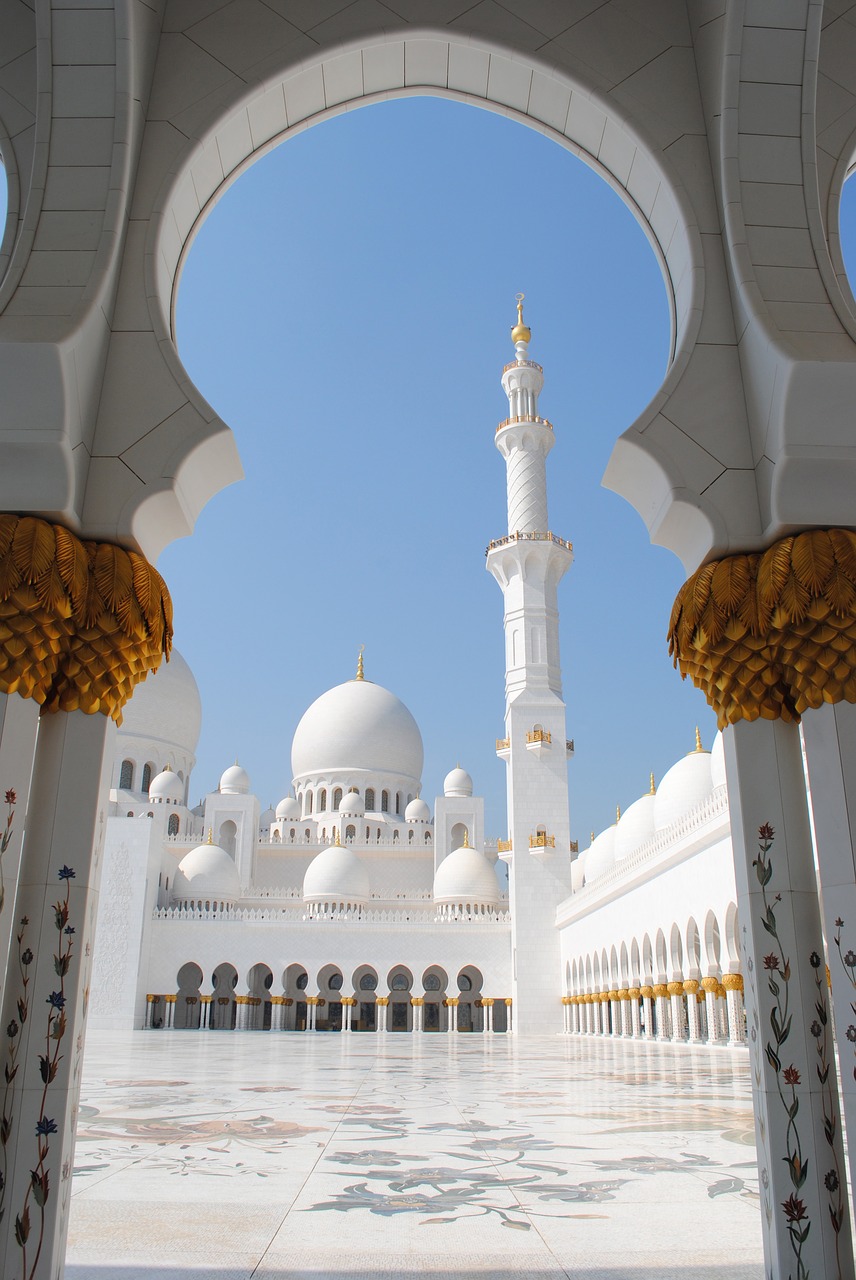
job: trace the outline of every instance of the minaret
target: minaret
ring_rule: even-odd
[[[523,321],[521,293],[517,298],[518,321],[511,332],[516,357],[503,369],[502,384],[509,401],[509,417],[498,425],[495,441],[507,464],[508,535],[489,543],[486,565],[503,590],[506,661],[505,739],[497,742],[497,752],[507,763],[508,842],[501,854],[508,863],[513,956],[513,1026],[521,1033],[544,1034],[562,1031],[560,946],[555,921],[556,906],[571,893],[567,760],[573,746],[566,741],[566,712],[562,697],[558,628],[557,586],[573,559],[572,544],[549,531],[545,460],[554,442],[553,426],[538,414],[538,397],[543,385],[543,370],[527,356],[531,333]]]

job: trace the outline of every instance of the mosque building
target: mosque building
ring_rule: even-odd
[[[695,747],[580,854],[570,835],[567,765],[574,744],[568,740],[560,670],[557,588],[573,560],[572,544],[549,529],[546,465],[555,429],[538,411],[544,371],[529,356],[530,331],[523,320],[521,295],[513,333],[514,357],[501,374],[510,412],[497,428],[495,442],[507,466],[507,532],[487,546],[487,568],[504,593],[506,732],[496,749],[507,768],[508,838],[487,837],[483,804],[466,769],[453,767],[432,807],[422,795],[423,743],[418,725],[400,698],[366,676],[362,650],[354,677],[326,691],[305,711],[292,738],[292,790],[274,809],[262,809],[247,772],[236,760],[196,809],[188,801],[203,708],[192,672],[179,653],[136,690],[117,734],[90,1006],[91,1025],[102,1028],[520,1034],[574,1033],[739,1044],[745,1040],[734,877],[722,737],[707,752],[696,735]]]

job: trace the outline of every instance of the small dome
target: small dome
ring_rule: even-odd
[[[276,817],[278,820],[299,819],[300,815],[300,808],[299,803],[295,797],[287,796],[279,802],[276,808]]]
[[[350,849],[343,846],[334,845],[320,852],[312,861],[305,874],[303,885],[303,897],[306,902],[320,902],[337,901],[360,904],[368,903],[370,896],[370,882],[367,870],[361,861]]]
[[[726,775],[724,751],[724,744],[722,732],[718,731],[714,739],[710,755],[711,779],[714,789],[726,785]]]
[[[157,672],[150,675],[134,689],[133,695],[123,710],[123,721],[118,732],[118,738],[141,738],[176,746],[178,754],[194,755],[200,734],[202,717],[201,699],[195,679],[186,661],[174,647],[168,662],[162,662]]]
[[[713,788],[711,772],[711,754],[703,750],[695,750],[673,765],[663,778],[655,798],[655,824],[658,831],[670,826],[684,814],[708,798]]]
[[[646,794],[630,805],[619,821],[616,830],[614,849],[616,862],[620,862],[655,834],[655,803],[657,798],[655,794]]]
[[[189,851],[180,862],[172,883],[171,896],[176,900],[199,898],[234,901],[241,897],[240,877],[234,861],[224,849],[215,844],[202,844]]]
[[[596,837],[586,855],[585,874],[585,881],[587,885],[599,879],[615,866],[615,844],[618,827],[614,825],[602,832]]]
[[[471,776],[462,767],[458,766],[447,774],[444,780],[444,797],[471,797],[473,793],[473,784]]]
[[[184,784],[167,765],[164,770],[153,778],[150,785],[148,794],[150,799],[179,804],[183,803],[183,794]]]
[[[343,797],[339,807],[339,814],[358,817],[364,815],[366,811],[364,798],[356,792],[348,792]]]
[[[441,863],[434,877],[433,896],[436,903],[459,903],[497,906],[500,902],[500,889],[496,875],[491,865],[480,851],[464,845],[452,851]]]
[[[269,807],[261,813],[259,823],[261,829],[269,829],[272,822],[276,821],[276,811],[271,807]]]
[[[237,763],[229,767],[221,776],[219,784],[219,790],[221,794],[249,794],[251,785],[250,778],[246,771]]]
[[[411,822],[429,822],[431,817],[429,805],[422,799],[417,797],[407,805],[404,816],[406,821]]]

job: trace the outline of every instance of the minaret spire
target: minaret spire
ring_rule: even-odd
[[[509,416],[497,426],[495,442],[506,463],[508,534],[488,544],[487,567],[503,590],[506,667],[506,735],[497,748],[508,767],[508,826],[511,849],[502,855],[508,861],[514,962],[513,996],[516,1028],[523,1033],[561,1030],[560,1006],[542,980],[545,972],[560,972],[561,960],[554,922],[556,908],[571,892],[567,767],[568,749],[560,667],[557,585],[573,560],[572,544],[551,532],[548,521],[546,459],[554,442],[553,425],[539,414],[538,398],[543,386],[543,368],[528,357],[532,331],[523,321],[523,294],[517,294],[517,324],[510,330],[516,357],[502,369],[502,386],[508,398]]]

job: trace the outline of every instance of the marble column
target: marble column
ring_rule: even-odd
[[[655,1038],[654,1026],[653,1005],[654,998],[652,985],[643,985],[640,989],[643,1005],[644,1021],[645,1025],[644,1032],[646,1040]]]
[[[677,977],[667,984],[669,998],[671,1021],[671,1039],[676,1042],[685,1042],[687,1033],[683,978]]]
[[[856,706],[841,702],[805,712],[802,723],[809,780],[831,984],[832,1017],[822,1025],[819,1040],[835,1038],[841,1072],[840,1080],[847,1133],[851,1199],[856,1195]]]
[[[688,1023],[689,1043],[694,1044],[703,1043],[704,1039],[702,1032],[700,1013],[700,1008],[697,998],[700,984],[698,979],[691,978],[684,981],[683,988],[686,995],[686,1008]]]
[[[5,1140],[0,1151],[2,1219],[0,1223],[0,1275],[51,1280],[61,1272],[64,1257],[73,1145],[91,966],[91,955],[106,817],[106,802],[115,741],[115,725],[106,716],[77,711],[41,716],[14,912],[15,928],[0,1023],[4,1040],[5,1083],[2,1106]]]
[[[627,1038],[633,1038],[633,1031],[631,1009],[631,1001],[628,988],[621,991],[621,1002],[620,1009],[621,1015],[622,1035]]]
[[[0,811],[0,983],[6,971],[11,942],[15,931],[15,895],[21,859],[22,839],[29,798],[39,720],[39,705],[32,699],[15,694],[0,694]]]
[[[152,993],[146,995],[146,1007],[144,1029],[151,1029],[153,1022],[153,1011],[156,1006],[154,1002],[156,998]]]
[[[611,1023],[610,1031],[612,1036],[620,1038],[623,1032],[620,995],[617,989],[609,992],[609,1012]]]
[[[743,980],[742,975],[735,973],[730,973],[723,976],[722,984],[726,993],[726,1005],[728,1028],[728,1041],[730,1046],[743,1046],[746,1042],[743,991]]]
[[[458,1024],[457,1020],[458,1010],[458,998],[447,998],[447,1004],[449,1016],[449,1031],[455,1033],[458,1029]]]
[[[490,1034],[494,1032],[493,1019],[493,1012],[494,1000],[491,998],[486,998],[483,1002],[485,1018],[485,1031]]]
[[[777,1276],[853,1278],[854,1272],[835,1061],[831,1039],[819,902],[812,849],[798,725],[760,719],[727,727],[723,733],[732,830],[743,973],[745,977],[757,1153],[761,1182],[762,1228],[767,1273]]]
[[[317,1006],[317,997],[307,997],[306,1001],[307,1009],[307,1017],[306,1028],[307,1032],[316,1030]]]
[[[173,1029],[175,1021],[176,994],[168,993],[164,998],[166,1006],[165,1029]]]
[[[630,1006],[632,1025],[632,1036],[637,1039],[641,1038],[642,1033],[640,1011],[640,988],[635,987],[630,989],[629,994],[630,998],[629,1002]]]
[[[708,1030],[708,1043],[716,1044],[721,1042],[719,1011],[717,1005],[717,994],[719,986],[719,979],[713,975],[709,975],[701,979],[701,985],[705,995]]]
[[[657,1031],[656,1040],[661,1041],[671,1040],[670,998],[667,983],[654,984],[653,991],[656,1002],[657,1024]]]
[[[210,1015],[212,999],[210,995],[200,996],[200,1030],[209,1029],[210,1023]]]
[[[384,1033],[388,1031],[388,1015],[389,997],[378,997],[376,1000],[376,1006],[378,1022],[378,1031]]]
[[[423,1011],[424,1001],[422,998],[412,997],[411,1002],[413,1013],[413,1032],[423,1032]]]

